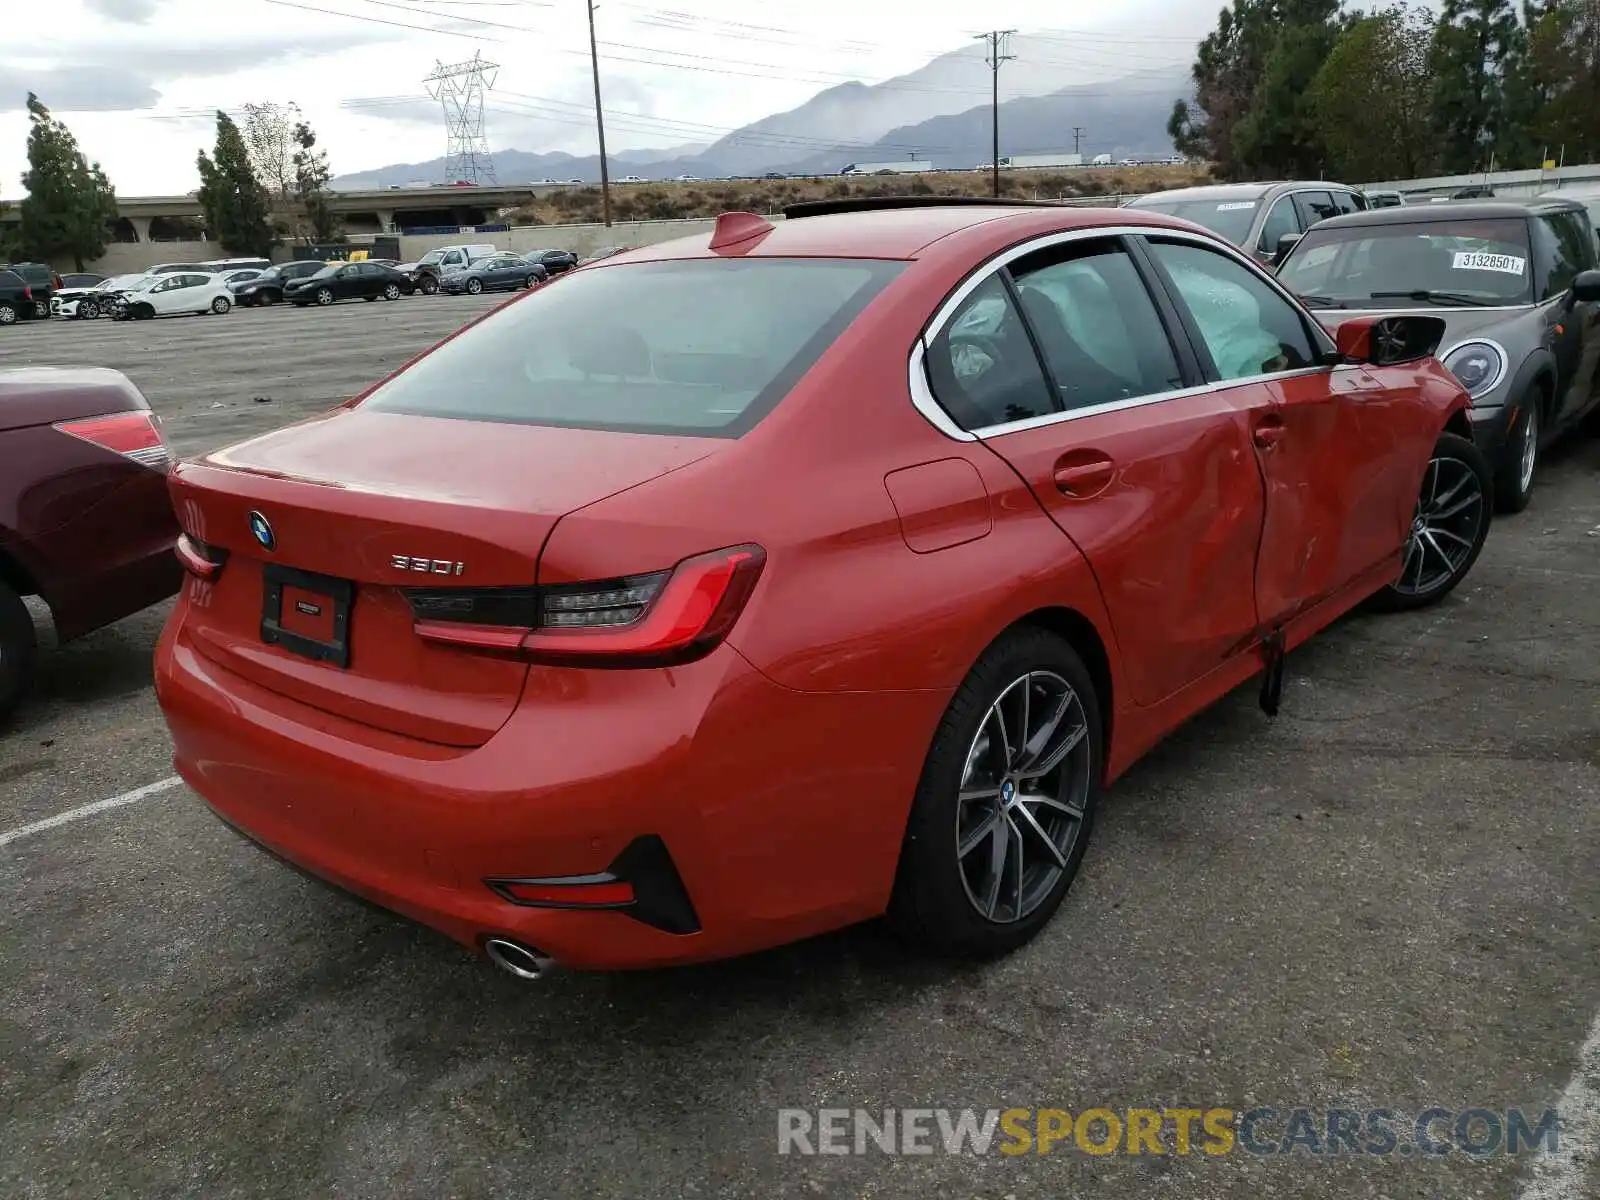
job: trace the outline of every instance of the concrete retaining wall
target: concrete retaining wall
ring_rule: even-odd
[[[438,247],[466,243],[489,243],[518,253],[547,249],[567,249],[583,255],[607,245],[644,245],[697,234],[706,235],[716,226],[714,218],[618,223],[608,227],[598,224],[529,226],[496,233],[413,236],[400,237],[402,259],[409,262]],[[132,274],[162,262],[200,262],[229,256],[218,244],[204,241],[119,243],[107,246],[107,254],[86,268],[105,275]],[[273,258],[284,262],[294,257],[294,247],[279,247]],[[70,261],[53,263],[62,272],[76,269]]]
[[[489,243],[517,253],[548,249],[571,250],[583,255],[608,245],[638,245],[651,244],[686,236],[709,234],[716,224],[714,218],[617,223],[609,227],[597,224],[529,226],[498,233],[414,236],[405,234],[400,238],[402,258],[406,261],[414,261],[432,249],[465,243]]]

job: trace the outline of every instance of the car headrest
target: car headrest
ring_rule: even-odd
[[[572,366],[586,374],[625,377],[646,377],[653,373],[651,350],[642,335],[631,326],[608,326],[604,328],[574,329],[568,338],[567,357]]]

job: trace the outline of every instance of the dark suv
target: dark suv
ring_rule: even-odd
[[[0,326],[12,325],[21,320],[31,319],[38,316],[37,302],[30,284],[16,272],[7,268],[0,268]]]
[[[23,279],[31,289],[36,310],[34,315],[47,318],[51,315],[51,300],[54,293],[62,287],[60,278],[49,264],[35,262],[7,263],[3,269],[12,272]]]
[[[1167,214],[1197,223],[1239,246],[1266,266],[1274,266],[1294,240],[1320,220],[1369,209],[1365,195],[1346,185],[1323,180],[1223,185],[1177,189],[1147,195],[1129,202],[1127,207]]]

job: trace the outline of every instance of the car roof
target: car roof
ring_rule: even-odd
[[[1558,212],[1588,213],[1585,207],[1574,200],[1535,199],[1524,203],[1495,200],[1466,200],[1373,209],[1334,217],[1318,222],[1316,229],[1362,226],[1421,224],[1464,219],[1523,219],[1529,216]]]
[[[1328,190],[1355,191],[1350,186],[1333,181],[1269,181],[1250,183],[1209,185],[1167,190],[1148,194],[1129,202],[1129,207],[1137,207],[1143,202],[1158,202],[1175,198],[1185,201],[1199,201],[1241,199],[1259,199],[1270,194],[1296,190]]]
[[[1005,230],[1019,241],[1053,232],[1132,225],[1199,231],[1199,227],[1164,215],[1113,207],[1053,205],[959,203],[875,208],[863,206],[863,211],[835,212],[772,221],[769,233],[718,251],[709,246],[715,235],[697,235],[633,249],[628,255],[627,264],[699,257],[815,257],[913,259],[923,256],[935,244],[951,236],[982,229]],[[758,219],[749,214],[724,214],[724,218]]]

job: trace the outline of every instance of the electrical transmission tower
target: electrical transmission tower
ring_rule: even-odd
[[[498,65],[484,61],[480,53],[475,53],[472,60],[448,65],[438,61],[435,71],[424,79],[430,96],[443,105],[448,131],[448,143],[445,182],[498,183],[485,132],[485,97],[497,78]]]

